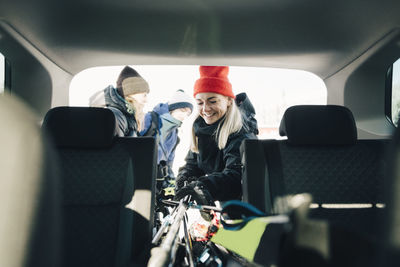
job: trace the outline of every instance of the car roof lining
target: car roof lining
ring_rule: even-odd
[[[76,0],[66,1],[36,0],[38,1],[23,0],[19,1],[3,0],[0,4],[0,18],[8,23],[52,61],[71,74],[75,74],[86,68],[103,65],[144,64],[221,64],[243,66],[257,66],[300,69],[312,72],[324,79],[335,73],[358,57],[375,43],[400,25],[400,18],[397,13],[400,8],[400,1],[393,0],[377,1],[359,1],[355,0],[327,2],[316,0],[297,1],[293,0],[258,0],[242,1],[236,0],[202,1],[170,0],[167,4],[162,0],[142,1]]]

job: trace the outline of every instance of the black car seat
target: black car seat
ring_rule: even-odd
[[[62,188],[64,223],[64,266],[72,267],[85,266],[108,267],[112,266],[119,267],[134,263],[144,264],[149,256],[153,217],[153,196],[155,179],[156,149],[154,138],[116,137],[116,119],[110,110],[103,108],[71,107],[58,107],[50,110],[44,119],[43,126],[52,136],[59,152],[62,177]],[[131,202],[129,209],[125,206]]]
[[[284,114],[280,128],[280,135],[287,136],[287,140],[244,140],[244,158],[243,195],[245,201],[268,213],[274,213],[274,202],[277,197],[288,194],[309,193],[313,196],[313,203],[310,215],[314,218],[326,219],[345,228],[377,239],[384,202],[383,188],[385,173],[385,146],[388,140],[357,140],[357,131],[352,113],[346,107],[330,105],[326,106],[310,105],[302,105],[289,108]]]

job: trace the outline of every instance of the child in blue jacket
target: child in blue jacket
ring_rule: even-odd
[[[160,103],[155,106],[152,111],[146,114],[144,120],[144,128],[139,135],[146,136],[155,136],[158,143],[158,171],[157,178],[165,178],[163,177],[175,178],[172,167],[175,156],[175,149],[179,142],[178,133],[178,129],[181,125],[184,119],[188,117],[192,112],[193,109],[192,98],[180,89],[173,94],[170,100],[166,103]]]

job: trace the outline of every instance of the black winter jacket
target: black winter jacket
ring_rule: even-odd
[[[135,117],[135,112],[131,104],[127,102],[124,98],[119,95],[116,89],[112,86],[108,86],[104,91],[105,103],[108,108],[113,112],[116,118],[118,125],[118,136],[138,136],[137,123]]]
[[[254,135],[258,135],[259,131],[258,130],[257,120],[256,122],[255,115],[256,113],[254,108],[246,93],[241,93],[237,95],[235,101],[238,107],[241,112],[243,119],[244,126],[246,130],[247,131],[253,133]]]
[[[241,196],[241,187],[242,167],[240,155],[240,146],[243,140],[249,138],[256,138],[254,134],[247,127],[243,127],[240,131],[229,136],[226,147],[220,151],[215,140],[215,132],[221,120],[211,125],[207,125],[202,117],[198,117],[193,124],[195,134],[198,138],[198,145],[199,153],[189,152],[186,158],[186,165],[180,168],[177,179],[184,179],[190,177],[197,177],[197,180],[202,181],[206,186],[215,200],[224,201],[234,199],[239,199]]]

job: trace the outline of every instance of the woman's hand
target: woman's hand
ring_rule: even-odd
[[[179,189],[177,191],[175,195],[175,199],[179,200],[183,198],[187,195],[191,195],[193,200],[194,200],[200,205],[214,205],[214,201],[210,193],[206,187],[205,184],[199,181],[193,181]]]
[[[182,188],[186,185],[190,183],[198,180],[198,178],[194,176],[187,177],[183,176],[178,176],[178,178],[176,182],[176,187],[178,190]]]
[[[210,193],[206,187],[205,184],[199,181],[194,181],[184,186],[176,191],[174,199],[179,200],[183,198],[188,195],[190,195],[195,202],[199,205],[204,205],[215,206],[214,201]],[[206,220],[211,220],[212,218],[210,214],[205,212],[201,212],[201,216]]]

